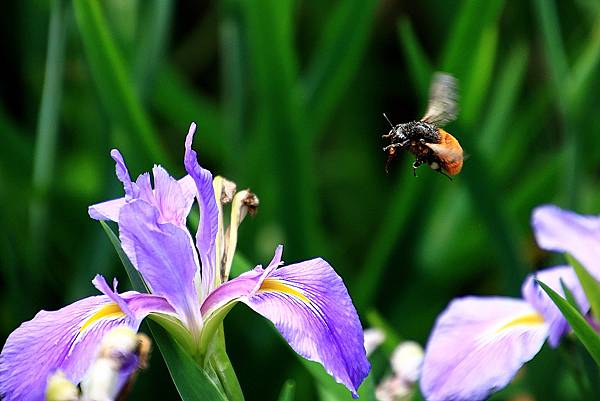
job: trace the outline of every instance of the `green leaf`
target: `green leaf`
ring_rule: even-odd
[[[567,102],[570,111],[575,112],[582,109],[581,105],[590,91],[589,88],[589,82],[593,77],[597,75],[597,68],[600,61],[600,14],[596,19],[590,38],[586,41],[586,45],[581,54],[574,63],[567,85]]]
[[[574,296],[570,289],[569,289],[561,277],[559,280],[561,287],[566,299],[570,305],[580,312],[581,312]]]
[[[327,24],[313,53],[302,83],[303,89],[303,100],[312,123],[312,129],[307,133],[313,138],[321,132],[324,124],[331,115],[342,96],[347,90],[355,75],[365,52],[375,18],[375,12],[380,0],[347,0],[337,3],[337,7],[327,20]]]
[[[469,73],[463,78],[463,89],[461,107],[461,121],[470,126],[477,120],[481,111],[491,81],[497,50],[499,28],[494,24],[484,29],[479,39],[479,43],[475,50]]]
[[[195,91],[192,84],[186,81],[186,79],[171,66],[166,66],[160,70],[155,82],[154,89],[151,98],[152,106],[155,112],[184,134],[193,120],[198,126],[197,130],[198,136],[202,138],[199,142],[199,152],[201,156],[207,155],[216,160],[226,157],[227,153],[224,135],[221,135],[223,123],[221,110],[213,100]]]
[[[134,62],[131,67],[133,80],[140,98],[144,99],[162,62],[165,51],[165,46],[169,35],[171,18],[174,6],[173,1],[169,0],[153,0],[146,1],[140,11],[141,15],[140,26],[144,27],[140,31],[139,37],[136,41]]]
[[[582,266],[579,261],[569,254],[565,255],[568,263],[572,266],[576,273],[580,283],[590,304],[592,312],[595,317],[600,317],[600,283],[589,273],[587,269]]]
[[[293,401],[295,397],[295,389],[296,385],[294,381],[292,380],[287,380],[282,387],[278,400],[279,401]]]
[[[423,48],[416,35],[409,19],[403,16],[398,23],[398,36],[408,64],[408,70],[417,93],[426,101],[425,97],[427,95],[431,77],[433,73],[433,68]]]
[[[596,363],[600,366],[600,337],[585,319],[577,309],[576,309],[566,300],[541,281],[536,280],[542,288],[549,296],[559,309],[570,325],[573,329],[576,335],[594,359]]]
[[[553,0],[533,0],[536,16],[541,29],[545,53],[547,60],[547,64],[550,71],[553,85],[558,94],[557,99],[563,110],[565,109],[564,97],[559,95],[569,71],[568,64],[563,44],[555,1]]]
[[[167,162],[167,156],[160,144],[157,136],[144,110],[128,75],[126,63],[119,51],[110,30],[102,10],[102,2],[83,0],[75,0],[73,4],[75,12],[75,16],[89,64],[101,100],[110,117],[112,122],[127,132],[131,132],[135,138],[135,143],[141,145],[145,152],[145,156],[154,162]],[[124,135],[120,135],[119,140],[127,153],[134,154],[135,147],[131,139]]]
[[[151,330],[152,335],[162,354],[172,378],[183,401],[227,401],[227,399],[216,383],[211,379],[166,331],[159,325],[149,320],[148,324]]]
[[[507,142],[507,134],[505,130],[510,123],[511,128],[515,125],[510,122],[510,115],[516,108],[518,95],[521,92],[527,66],[528,56],[528,49],[526,45],[522,43],[517,43],[510,51],[503,61],[490,97],[489,107],[486,110],[481,128],[479,147],[482,153],[487,157],[491,157],[495,155],[497,149]],[[510,133],[512,141],[518,141],[523,148],[522,140],[532,135],[515,135],[512,129]],[[527,104],[528,108],[524,115],[531,109],[531,105]]]
[[[322,365],[315,362],[309,361],[299,356],[303,365],[315,380],[316,381],[317,387],[323,398],[333,401],[349,401],[353,400],[351,393],[345,386],[335,381],[325,370]],[[360,387],[358,391],[360,401],[375,401],[375,386],[371,374],[369,374]]]
[[[249,62],[244,55],[244,43],[241,16],[229,7],[224,7],[223,17],[220,27],[221,71],[223,115],[228,116],[223,122],[223,129],[229,151],[225,153],[227,164],[234,172],[242,168],[245,159],[242,154],[237,154],[232,150],[240,149],[244,139],[245,114],[249,107],[247,103],[248,89],[249,84],[247,79]]]
[[[64,69],[65,49],[68,27],[67,8],[63,0],[56,0],[51,3],[51,9],[43,90],[37,124],[33,164],[33,177],[32,181],[33,195],[30,206],[31,224],[31,249],[36,265],[43,258],[45,250],[42,245],[46,243],[48,212],[48,194],[53,178],[58,135],[58,125],[62,102],[62,93]],[[32,271],[28,273],[33,277],[41,277]]]
[[[447,71],[456,73],[458,68],[463,67],[467,68],[473,60],[470,60],[473,39],[481,37],[483,29],[493,23],[498,17],[504,5],[504,0],[493,0],[482,2],[478,0],[468,0],[463,2],[457,16],[453,19],[454,23],[448,35],[442,61],[443,69]]]
[[[582,174],[581,163],[583,148],[581,129],[577,129],[575,122],[570,114],[569,103],[570,98],[566,84],[569,80],[570,74],[567,58],[563,43],[556,4],[555,0],[535,0],[534,3],[536,16],[541,29],[547,66],[550,71],[552,88],[555,101],[560,114],[559,127],[563,132],[565,143],[563,147],[566,157],[563,169],[564,173],[563,196],[565,200],[561,203],[566,207],[575,207],[580,197],[581,179]],[[589,60],[585,53],[583,57],[584,62],[572,87],[576,88],[580,85],[577,81],[590,73],[585,71],[597,62],[596,57],[593,53],[597,51],[592,46],[592,56]]]
[[[261,201],[272,206],[263,215],[269,214],[269,220],[278,222],[285,231],[286,244],[293,249],[291,256],[323,254],[328,252],[322,248],[327,244],[322,233],[319,217],[319,203],[317,199],[315,163],[311,145],[306,139],[307,132],[303,124],[303,111],[297,82],[298,76],[296,54],[293,47],[293,37],[290,33],[291,18],[288,7],[283,7],[280,0],[262,0],[258,2],[239,1],[244,20],[244,34],[250,55],[251,79],[253,83],[256,108],[252,137],[248,149],[248,166],[261,166],[259,171],[269,170],[269,182],[263,181],[263,186],[256,187],[256,192],[261,194]],[[273,185],[287,191],[270,191]],[[272,156],[265,159],[264,151]]]
[[[244,401],[244,396],[229,357],[226,351],[224,334],[222,322],[220,322],[216,333],[213,334],[211,344],[208,353],[209,355],[208,362],[215,373],[229,401]]]

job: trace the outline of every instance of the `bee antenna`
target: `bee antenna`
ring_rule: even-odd
[[[387,120],[390,125],[392,129],[394,129],[394,125],[392,124],[390,120],[387,116],[386,113],[383,113],[384,118]]]

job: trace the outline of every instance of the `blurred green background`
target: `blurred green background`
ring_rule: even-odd
[[[384,323],[392,332],[387,349],[401,337],[424,343],[437,315],[453,297],[468,294],[517,294],[526,272],[558,262],[536,248],[529,224],[532,207],[549,201],[587,214],[600,211],[600,72],[600,3],[595,0],[554,1],[550,0],[512,1],[495,0],[423,1],[224,0],[220,2],[176,2],[164,0],[52,1],[6,2],[0,17],[2,68],[0,95],[0,340],[41,309],[54,309],[95,292],[90,282],[95,273],[119,277],[123,288],[128,282],[116,255],[100,226],[87,217],[87,205],[121,194],[108,151],[115,146],[122,151],[134,176],[160,163],[176,176],[183,175],[183,140],[191,120],[199,123],[195,143],[202,165],[255,191],[261,199],[260,212],[241,227],[239,248],[252,263],[268,263],[276,244],[285,243],[284,260],[291,262],[315,256],[324,256],[345,280],[365,326]],[[460,140],[468,156],[461,175],[450,181],[423,166],[413,178],[410,154],[402,155],[386,176],[381,135],[390,129],[380,113],[386,112],[394,123],[418,119],[424,111],[430,77],[435,70],[449,71],[460,80],[460,118],[446,128]],[[248,400],[275,400],[288,377],[297,382],[296,400],[329,399],[267,321],[238,305],[226,320],[227,347]],[[510,388],[495,397],[506,400],[524,392],[539,400],[578,400],[573,371],[566,366],[564,353],[544,350]],[[143,375],[130,399],[175,399],[177,395],[157,350]],[[385,371],[385,357],[380,356],[375,365],[376,381]]]

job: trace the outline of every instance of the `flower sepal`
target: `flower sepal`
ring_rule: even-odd
[[[198,354],[198,346],[192,334],[187,328],[182,325],[181,321],[172,316],[158,313],[152,313],[148,317],[164,328],[177,342],[184,350],[187,353],[193,356]]]

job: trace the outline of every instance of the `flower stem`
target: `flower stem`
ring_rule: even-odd
[[[223,327],[222,323],[217,330],[209,348],[208,357],[207,362],[216,374],[222,386],[229,401],[244,401],[244,396],[232,365],[226,352]]]

